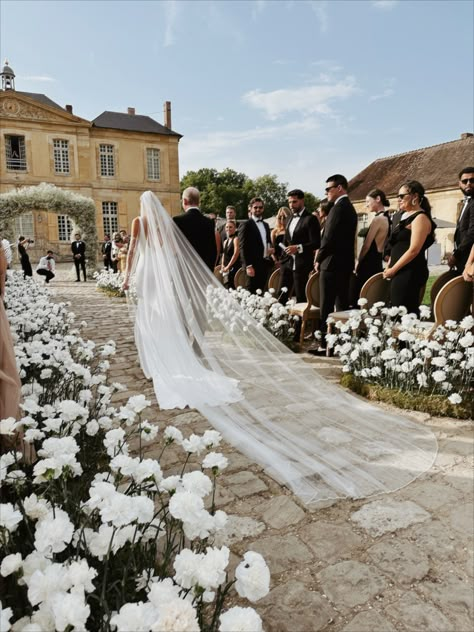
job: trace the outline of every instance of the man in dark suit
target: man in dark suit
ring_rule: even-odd
[[[454,253],[448,257],[448,265],[456,269],[457,274],[462,274],[470,252],[471,248],[474,243],[474,167],[465,167],[459,174],[459,187],[464,196],[464,199],[460,215],[458,219],[454,237]]]
[[[182,206],[185,213],[173,218],[176,224],[195,250],[211,271],[213,271],[216,263],[217,255],[216,236],[214,222],[202,214],[199,207],[200,201],[200,194],[197,188],[189,187],[184,190],[182,197]]]
[[[80,269],[82,269],[84,280],[85,283],[87,280],[85,258],[86,245],[84,241],[82,241],[80,233],[75,233],[75,239],[71,245],[77,277],[76,282],[80,282]]]
[[[111,255],[112,251],[112,243],[108,234],[104,234],[104,241],[102,245],[101,250],[103,258],[104,266],[107,271],[112,267]]]
[[[246,270],[247,277],[246,288],[249,292],[254,293],[259,289],[263,291],[269,274],[272,263],[268,257],[272,254],[270,229],[268,223],[263,220],[264,208],[264,203],[261,198],[255,197],[250,201],[249,208],[249,219],[241,224],[239,231],[239,239],[240,255],[242,263]]]
[[[355,262],[354,249],[357,224],[357,214],[347,194],[348,186],[346,178],[337,173],[326,180],[327,185],[325,189],[328,201],[334,203],[325,225],[325,229],[320,248],[316,258],[315,271],[320,273],[320,300],[321,332],[322,336],[319,348],[309,350],[309,352],[316,355],[325,353],[325,336],[327,329],[326,319],[332,311],[349,309],[349,285]]]
[[[284,243],[285,247],[285,254],[281,260],[280,302],[284,304],[288,301],[289,290],[293,288],[297,303],[306,302],[305,290],[309,275],[313,268],[314,254],[320,245],[320,227],[318,218],[305,210],[304,191],[297,189],[288,192],[288,205],[293,215],[286,228]],[[287,288],[288,292],[282,292],[282,288]]]

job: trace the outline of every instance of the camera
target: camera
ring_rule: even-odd
[[[27,243],[32,244],[34,244],[34,240],[30,239],[27,239]]]

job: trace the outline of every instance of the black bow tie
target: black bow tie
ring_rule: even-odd
[[[300,213],[294,213],[293,216],[293,218],[298,218],[300,217]]]
[[[263,219],[257,219],[256,222],[263,222]]]

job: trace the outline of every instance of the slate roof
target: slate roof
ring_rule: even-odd
[[[364,199],[369,191],[374,188],[381,188],[390,198],[397,194],[399,186],[406,180],[411,179],[420,181],[427,191],[448,188],[458,188],[458,174],[461,169],[474,164],[474,135],[468,137],[388,157],[377,159],[362,171],[351,179],[349,183],[349,193],[352,201],[356,202]]]
[[[38,93],[23,92],[15,90],[14,93],[22,95],[37,101],[42,104],[59,109],[65,112],[65,108],[61,107],[61,106],[50,99],[46,95]]]
[[[94,127],[114,129],[138,132],[177,136],[181,138],[181,135],[160,124],[148,116],[144,115],[132,115],[124,113],[105,111],[91,122]]]

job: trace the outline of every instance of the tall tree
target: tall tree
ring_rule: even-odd
[[[277,176],[273,174],[267,174],[252,180],[248,180],[245,186],[249,199],[256,196],[261,197],[265,203],[265,217],[276,215],[278,208],[287,204],[287,197],[288,183],[279,182]]]
[[[203,168],[196,171],[190,171],[185,174],[181,180],[181,193],[187,186],[193,186],[198,188],[201,193],[201,205],[204,212],[213,213],[217,215],[224,216],[226,206],[231,205],[236,206],[238,217],[246,217],[247,199],[245,188],[248,178],[246,174],[227,168],[220,172],[215,169]]]

